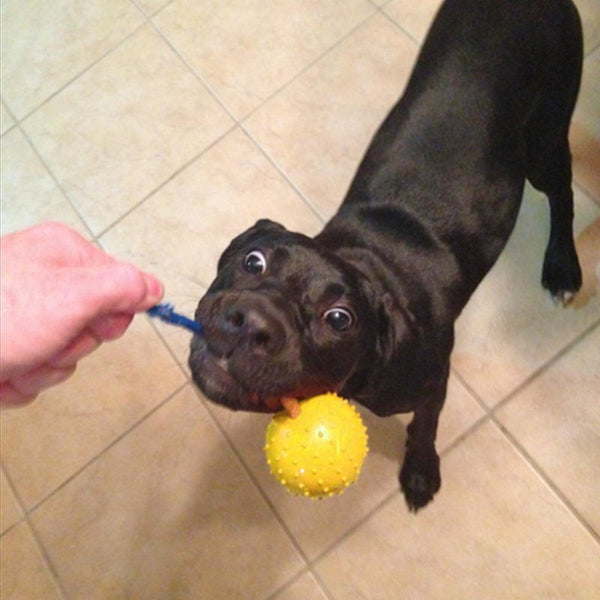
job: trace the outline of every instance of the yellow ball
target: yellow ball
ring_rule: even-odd
[[[265,450],[266,458],[272,474],[293,494],[314,498],[320,498],[340,493],[357,480],[368,449],[368,437],[366,429],[355,407],[335,394],[327,393],[300,402],[301,413],[293,419],[284,412],[274,415],[267,428]]]

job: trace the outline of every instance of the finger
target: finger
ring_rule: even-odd
[[[20,406],[23,406],[33,401],[37,396],[37,394],[23,394],[19,392],[8,382],[0,383],[0,406],[3,408],[8,408]]]
[[[116,262],[73,270],[69,270],[64,273],[70,293],[68,300],[72,308],[90,320],[98,316],[117,313],[126,313],[133,314],[150,307],[158,302],[162,296],[163,290],[162,285],[157,279],[142,272],[129,263]]]
[[[147,294],[143,301],[138,306],[137,312],[145,311],[159,302],[162,298],[164,294],[164,288],[162,283],[157,278],[152,275],[147,273],[143,273],[143,277],[146,279]]]
[[[56,368],[62,368],[74,365],[82,358],[86,356],[96,349],[101,344],[102,339],[93,332],[92,330],[88,329],[79,336],[67,347],[47,362],[49,366]]]
[[[103,341],[115,340],[123,335],[133,319],[134,314],[128,314],[118,313],[116,314],[111,314],[99,317],[90,323],[89,328],[92,333],[99,339]]]
[[[42,365],[34,370],[11,380],[10,383],[15,390],[24,396],[36,395],[42,390],[62,382],[69,378],[75,370],[76,365],[66,366],[68,367],[55,368],[48,365]]]

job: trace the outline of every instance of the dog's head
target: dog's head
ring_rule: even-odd
[[[326,391],[339,391],[373,353],[382,324],[378,323],[367,279],[362,273],[306,236],[288,231],[282,226],[271,221],[263,220],[233,240],[220,259],[216,278],[198,305],[195,317],[203,324],[203,335],[192,340],[189,362],[194,381],[211,400],[234,409],[267,412],[280,410],[282,397],[302,398]]]

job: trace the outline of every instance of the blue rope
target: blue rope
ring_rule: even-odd
[[[153,317],[156,317],[165,322],[183,327],[199,335],[202,333],[202,325],[197,321],[188,318],[175,312],[173,304],[167,303],[156,305],[147,310],[147,314]]]

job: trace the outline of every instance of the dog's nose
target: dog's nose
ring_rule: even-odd
[[[272,318],[254,308],[234,305],[226,308],[222,315],[220,325],[223,333],[236,339],[238,343],[244,343],[250,351],[272,353],[279,348],[282,335],[281,326]]]

